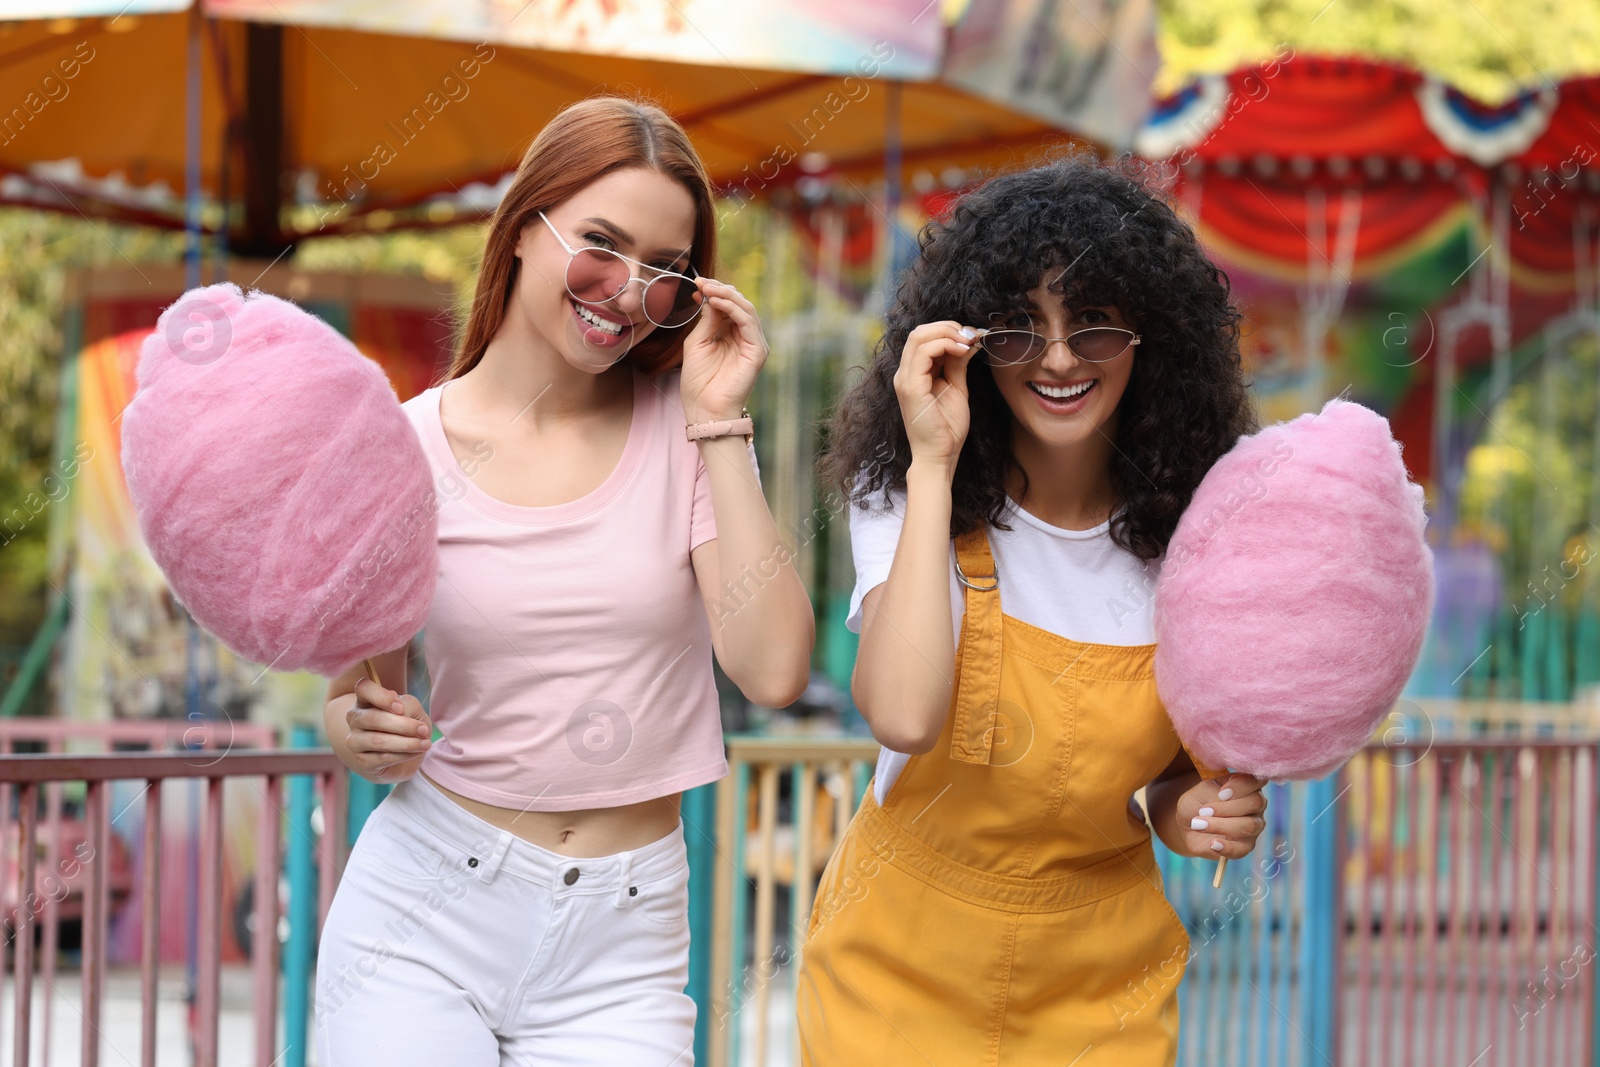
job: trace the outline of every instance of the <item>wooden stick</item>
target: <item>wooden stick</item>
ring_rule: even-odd
[[[1212,884],[1213,888],[1220,888],[1222,883],[1228,860],[1226,856],[1218,858],[1217,865]],[[1226,776],[1227,771],[1214,771],[1196,762],[1196,769],[1203,779],[1211,779],[1220,776]]]

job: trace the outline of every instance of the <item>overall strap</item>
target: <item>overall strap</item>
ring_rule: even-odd
[[[955,538],[958,572],[964,595],[964,615],[959,645],[955,691],[952,695],[953,714],[951,759],[986,765],[991,759],[1000,688],[1002,612],[998,590],[998,576],[984,526]]]
[[[1180,744],[1190,759],[1202,779],[1210,779],[1222,776],[1228,773],[1227,768],[1212,768],[1203,763],[1180,738]]]

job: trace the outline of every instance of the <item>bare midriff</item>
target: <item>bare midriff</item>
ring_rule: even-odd
[[[671,833],[678,824],[680,794],[676,793],[646,801],[621,806],[563,811],[530,811],[492,805],[463,796],[445,787],[429,776],[423,775],[435,788],[474,815],[525,840],[556,853],[577,858],[593,858],[636,849],[657,841]]]

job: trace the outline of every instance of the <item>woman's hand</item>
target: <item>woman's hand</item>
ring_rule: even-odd
[[[349,731],[346,744],[353,759],[352,769],[364,777],[380,783],[401,781],[415,774],[424,753],[431,747],[432,723],[416,696],[397,694],[367,677],[356,682],[357,703],[346,714]]]
[[[912,454],[912,460],[947,467],[952,474],[970,425],[969,393],[966,380],[966,369],[973,352],[977,332],[954,321],[942,321],[920,325],[910,332],[893,380]]]
[[[732,286],[707,277],[695,279],[704,305],[697,323],[684,342],[680,395],[687,423],[738,419],[769,353],[754,306]]]
[[[1221,778],[1203,779],[1180,796],[1176,804],[1176,814],[1180,827],[1186,827],[1182,840],[1185,854],[1195,857],[1241,859],[1252,851],[1265,826],[1266,798],[1262,790],[1266,780],[1245,774],[1232,774]]]

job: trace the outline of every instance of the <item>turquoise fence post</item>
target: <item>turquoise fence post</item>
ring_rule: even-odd
[[[1248,878],[1254,880],[1262,894],[1255,907],[1250,910],[1256,949],[1255,964],[1256,1005],[1254,1063],[1267,1063],[1268,1041],[1272,1028],[1271,1021],[1277,1009],[1273,998],[1277,991],[1271,980],[1275,972],[1274,952],[1278,945],[1289,946],[1290,940],[1286,935],[1279,944],[1274,944],[1273,929],[1270,921],[1274,886],[1266,884],[1267,861],[1271,856],[1275,834],[1269,831],[1263,833],[1264,845],[1246,859],[1251,869]],[[1269,782],[1262,792],[1278,810],[1289,810],[1287,788]]]
[[[1318,943],[1322,926],[1328,920],[1324,914],[1315,860],[1317,852],[1316,839],[1317,826],[1311,821],[1318,805],[1323,802],[1317,781],[1306,784],[1303,806],[1297,813],[1296,846],[1300,861],[1301,898],[1300,903],[1300,937],[1297,965],[1302,991],[1301,1025],[1297,1028],[1300,1062],[1311,1063],[1316,1061],[1314,1051],[1320,1047],[1320,1019],[1324,1003],[1323,991],[1318,980]]]
[[[716,853],[715,844],[716,786],[712,783],[685,791],[681,804],[681,816],[684,824],[689,867],[689,914],[690,936],[688,993],[697,1005],[694,1043],[694,1063],[704,1063],[708,1060],[711,1029],[710,948],[713,935],[713,893]]]
[[[289,936],[282,955],[285,980],[283,1003],[284,1037],[283,1067],[302,1067],[306,1066],[318,900],[318,887],[314,859],[314,833],[312,825],[314,786],[310,775],[290,775],[287,782],[288,829],[286,854]],[[314,727],[299,723],[292,728],[291,748],[317,747],[320,739]]]
[[[1592,605],[1586,602],[1581,606],[1576,627],[1575,652],[1575,665],[1576,685],[1580,688],[1600,681],[1600,616]]]
[[[352,843],[356,840],[370,815],[394,787],[391,783],[374,783],[351,771],[347,771],[348,808],[347,841]]]
[[[1485,699],[1489,697],[1492,681],[1497,675],[1496,664],[1501,662],[1502,666],[1499,676],[1504,677],[1503,665],[1504,653],[1497,659],[1492,646],[1501,642],[1500,612],[1488,620],[1482,632],[1489,642],[1489,647],[1471,651],[1477,657],[1471,662],[1461,695],[1471,699]]]
[[[1188,977],[1189,973],[1198,971],[1193,944],[1194,927],[1192,917],[1194,913],[1192,879],[1189,874],[1186,859],[1170,852],[1153,833],[1152,842],[1161,871],[1163,890],[1191,938],[1190,954],[1185,962],[1186,974],[1178,989],[1180,1026],[1178,1062],[1179,1067],[1188,1067],[1190,1060],[1188,1053],[1189,1037],[1194,1027],[1192,1010],[1194,982]]]
[[[1344,921],[1340,890],[1339,849],[1337,835],[1340,824],[1335,774],[1308,784],[1307,808],[1315,813],[1307,826],[1306,845],[1307,915],[1301,962],[1310,977],[1309,1017],[1309,1045],[1303,1063],[1333,1058],[1333,1043],[1337,1025],[1341,992],[1335,967]]]
[[[1228,1002],[1211,1033],[1217,1044],[1215,1052],[1205,1062],[1209,1064],[1228,1063],[1230,1049],[1236,1046],[1225,1026],[1220,1025],[1223,1019],[1244,1019],[1249,1026],[1247,1011],[1255,1007],[1254,997],[1246,1006],[1246,970],[1248,963],[1245,922],[1233,913],[1229,899],[1240,900],[1241,881],[1244,875],[1240,861],[1228,864],[1219,904],[1222,914],[1222,942],[1226,947],[1224,970],[1233,980],[1223,992]]]
[[[745,964],[747,901],[749,886],[746,874],[746,812],[742,806],[750,791],[750,764],[740,761],[735,772],[734,840],[733,845],[734,887],[731,905],[730,976],[732,987],[728,992],[728,1013],[725,1021],[730,1028],[727,1046],[729,1064],[741,1064],[741,1010],[744,1003],[747,976]]]
[[[846,734],[851,734],[864,727],[864,723],[852,700],[847,697],[850,693],[853,670],[859,644],[859,636],[845,626],[849,605],[849,592],[842,594],[826,597],[824,610],[818,613],[821,634],[818,643],[822,668],[831,681],[847,698],[841,714],[841,727]]]
[[[1522,680],[1521,699],[1525,701],[1534,701],[1544,699],[1542,682],[1544,653],[1545,615],[1543,609],[1531,614],[1524,624],[1520,671]]]
[[[1552,603],[1547,627],[1545,665],[1544,698],[1550,701],[1567,702],[1571,697],[1570,675],[1567,660],[1567,651],[1570,638],[1565,604]]]
[[[1286,1008],[1295,1004],[1294,989],[1295,951],[1304,934],[1297,935],[1293,921],[1294,902],[1293,893],[1297,880],[1280,860],[1281,846],[1293,838],[1293,816],[1305,808],[1307,791],[1304,783],[1280,784],[1281,805],[1280,813],[1286,812],[1292,817],[1285,820],[1271,844],[1271,855],[1265,859],[1264,867],[1273,871],[1264,920],[1268,931],[1277,930],[1278,944],[1275,954],[1277,961],[1277,1004]],[[1290,1026],[1280,1025],[1275,1028],[1274,1056],[1260,1062],[1284,1064],[1290,1062],[1289,1040]],[[1300,1017],[1294,1025],[1302,1029],[1306,1022],[1305,997],[1300,997],[1297,1008]]]
[[[1496,644],[1494,656],[1496,660],[1494,696],[1500,699],[1516,699],[1517,690],[1513,687],[1518,675],[1518,658],[1520,646],[1519,631],[1513,623],[1517,613],[1513,607],[1508,606],[1500,614]]]

